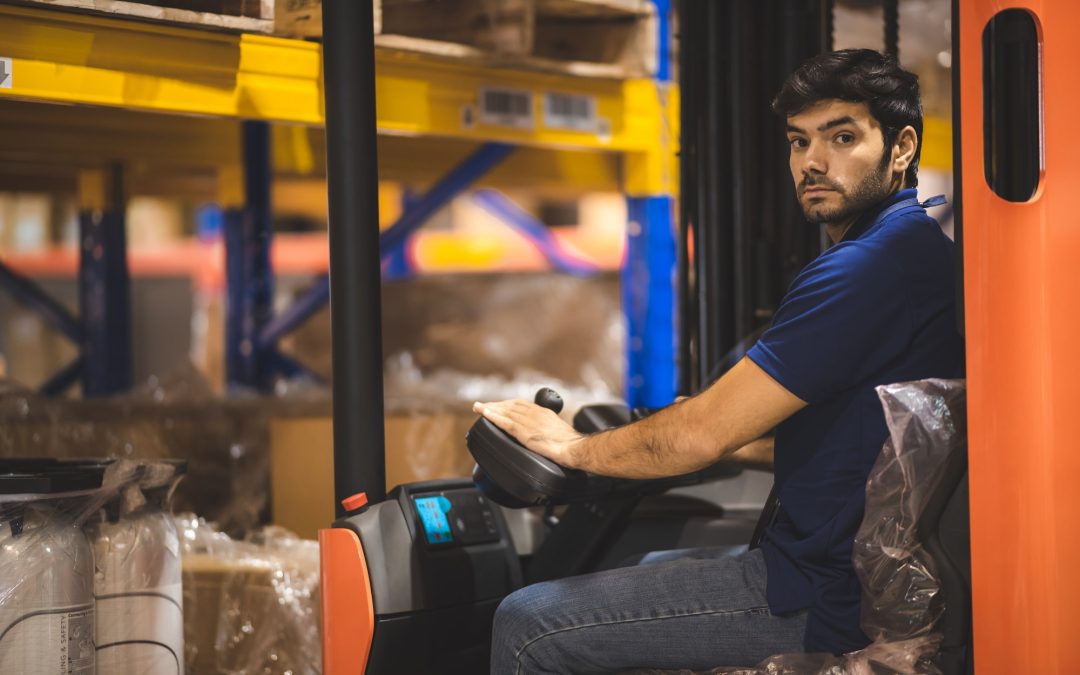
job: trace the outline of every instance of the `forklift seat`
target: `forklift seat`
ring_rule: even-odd
[[[926,614],[939,616],[932,632],[940,634],[942,639],[933,662],[943,675],[975,675],[971,647],[972,624],[971,609],[971,580],[967,461],[967,451],[959,448],[945,459],[938,484],[926,495],[923,511],[914,526],[917,540],[930,556],[930,567],[939,589]],[[718,675],[731,672],[748,675],[782,672],[828,673],[847,672],[840,660],[823,656],[818,660],[806,655],[779,655],[754,668],[735,668],[719,667],[706,671],[640,669],[622,672],[618,675]],[[891,672],[886,664],[871,661],[872,672]],[[890,577],[890,571],[883,571],[879,578]],[[784,663],[784,667],[777,668],[778,663]]]
[[[975,672],[971,649],[972,626],[971,607],[971,568],[968,476],[966,452],[958,452],[948,459],[941,482],[931,496],[921,517],[916,526],[919,539],[932,557],[940,588],[939,597],[944,606],[937,628],[943,639],[935,663],[944,675],[971,675]]]

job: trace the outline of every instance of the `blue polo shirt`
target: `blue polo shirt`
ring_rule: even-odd
[[[781,508],[761,544],[767,565],[767,596],[771,612],[781,614],[808,609],[805,646],[808,651],[839,653],[860,649],[870,642],[860,628],[860,585],[852,566],[853,541],[863,515],[866,481],[888,435],[882,407],[874,390],[877,385],[935,377],[959,377],[963,370],[963,344],[955,326],[954,245],[916,201],[914,188],[891,196],[858,220],[840,243],[827,250],[800,272],[783,300],[772,326],[746,355],[808,406],[778,426],[775,439],[775,480]]]

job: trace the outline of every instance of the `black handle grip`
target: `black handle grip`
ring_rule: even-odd
[[[473,424],[466,437],[467,446],[477,463],[474,479],[479,488],[495,502],[513,508],[525,505],[543,504],[572,490],[586,478],[583,472],[566,469],[546,458],[531,451],[482,416]],[[557,413],[561,411],[563,404],[561,396],[549,387],[538,390],[534,402]]]
[[[561,396],[553,389],[545,387],[537,391],[534,401],[537,405],[551,410],[557,414],[563,410],[564,402]]]

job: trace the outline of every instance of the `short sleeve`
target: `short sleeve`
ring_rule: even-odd
[[[800,273],[782,302],[772,325],[746,355],[794,395],[811,404],[826,400],[865,381],[902,354],[912,338],[913,322],[909,300],[897,266],[875,251],[848,244],[820,257]]]

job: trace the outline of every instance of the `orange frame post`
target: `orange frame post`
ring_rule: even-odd
[[[971,527],[975,664],[978,673],[1067,673],[1080,671],[1080,645],[1073,622],[1080,609],[1080,576],[1074,566],[1080,559],[1080,387],[1080,314],[1076,310],[1080,273],[1080,227],[1074,195],[1080,182],[1079,141],[1075,125],[1080,103],[1075,64],[1080,63],[1080,4],[1072,0],[959,0],[959,31],[961,145],[969,411]],[[1045,164],[1038,190],[1027,203],[1011,203],[996,196],[984,178],[982,33],[994,14],[1009,8],[1027,9],[1035,19],[1041,43]]]
[[[366,561],[360,540],[353,531],[342,528],[328,528],[319,531],[322,618],[321,616],[323,669],[324,675],[364,675],[372,643],[375,625],[372,593]]]

